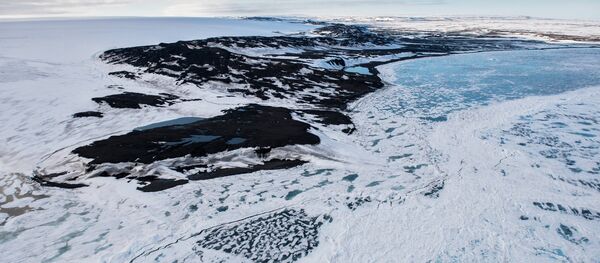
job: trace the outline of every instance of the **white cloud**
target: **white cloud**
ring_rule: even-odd
[[[81,15],[94,13],[94,9],[100,7],[119,6],[129,4],[137,0],[0,0],[0,16],[9,17],[43,16],[62,15]]]
[[[211,0],[173,0],[174,4],[165,9],[165,15],[175,16],[214,15],[262,15],[266,14],[289,15],[357,15],[365,12],[365,10],[390,9],[400,11],[402,7],[421,5],[440,5],[445,4],[445,0],[221,0],[217,1]]]

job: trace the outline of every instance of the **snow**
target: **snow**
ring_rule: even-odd
[[[592,262],[600,258],[598,219],[588,219],[572,213],[540,209],[534,202],[549,203],[600,212],[598,172],[600,97],[598,51],[594,49],[570,50],[516,51],[454,55],[401,62],[378,67],[389,86],[366,96],[348,106],[357,131],[349,136],[334,128],[314,123],[311,131],[323,141],[318,146],[291,146],[274,149],[272,156],[280,158],[301,157],[311,163],[285,170],[267,171],[191,183],[156,193],[140,193],[135,182],[99,177],[87,179],[91,186],[73,190],[41,187],[30,179],[33,169],[50,164],[81,166],[67,154],[72,147],[148,125],[184,117],[208,118],[219,114],[221,110],[261,101],[224,92],[227,87],[200,88],[190,85],[176,86],[168,77],[149,74],[137,81],[109,77],[106,73],[128,67],[107,65],[97,59],[99,52],[111,48],[223,35],[273,35],[275,31],[293,33],[314,28],[302,23],[208,19],[139,19],[15,22],[0,22],[0,209],[0,257],[6,262],[102,262],[197,261],[199,257],[239,262],[247,259],[233,254],[197,246],[209,234],[204,230],[217,229],[225,232],[287,209],[299,211],[292,219],[323,222],[318,235],[319,245],[299,262],[477,261],[561,261]],[[202,99],[160,108],[147,107],[140,110],[114,109],[97,105],[89,99],[116,93],[113,85],[120,85],[128,91],[152,94],[167,93]],[[519,23],[544,31],[546,26],[559,33],[595,34],[594,24],[526,19],[492,22],[493,27],[514,29]],[[214,161],[230,167],[241,167],[259,162],[248,148],[210,156]],[[445,21],[463,21],[455,18],[448,20],[399,20],[419,30],[436,28]],[[491,94],[472,101],[463,100],[464,96],[448,96],[448,92],[462,94],[475,88]],[[101,107],[105,117],[73,119],[71,114]],[[441,102],[418,108],[423,100],[436,96],[446,99]],[[398,25],[397,17],[390,20],[368,20],[379,26]],[[267,105],[297,107],[286,100],[273,100]],[[270,54],[273,50],[261,49],[247,51],[253,55]],[[148,168],[160,170],[175,159]],[[524,84],[532,84],[531,92],[521,92]],[[270,226],[258,229],[263,233],[272,233]],[[507,81],[501,88],[497,86],[499,78]],[[565,236],[563,225],[574,233]],[[555,83],[556,89],[543,89]]]
[[[158,76],[145,79],[141,84],[107,76],[108,72],[116,70],[97,59],[99,53],[111,48],[142,45],[219,36],[226,32],[230,35],[270,35],[281,34],[273,32],[293,33],[315,28],[304,24],[276,23],[228,19],[201,18],[197,19],[177,18],[143,19],[124,19],[11,22],[0,23],[0,80],[0,95],[2,99],[0,120],[4,124],[0,129],[4,141],[0,151],[0,163],[11,168],[10,172],[30,172],[42,156],[59,148],[116,133],[121,133],[137,127],[171,118],[192,116],[207,117],[218,115],[221,110],[249,102],[242,98],[220,98],[225,94],[210,90],[199,90],[194,87],[178,87]],[[183,103],[172,109],[150,108],[139,111],[109,109],[110,115],[100,120],[71,119],[71,115],[77,112],[92,110],[98,107],[90,98],[114,94],[116,90],[107,89],[111,85],[126,86],[128,91],[155,94],[163,91],[206,99],[204,103]]]
[[[521,17],[476,17],[478,16],[466,17],[462,16],[456,17],[433,17],[399,17],[329,18],[335,21],[350,23],[361,23],[377,27],[391,29],[408,32],[431,32],[454,33],[481,34],[493,33],[505,36],[514,36],[545,41],[564,42],[577,42],[579,38],[588,40],[583,41],[596,42],[600,41],[600,22],[593,20],[569,20]]]

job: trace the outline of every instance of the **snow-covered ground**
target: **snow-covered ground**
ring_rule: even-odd
[[[430,32],[453,33],[478,34],[487,34],[505,36],[515,36],[549,41],[570,42],[584,41],[596,42],[600,41],[600,22],[593,20],[572,20],[550,19],[526,17],[462,17],[388,17],[338,18],[334,21],[354,23],[363,23],[378,27],[399,30],[407,32]]]
[[[0,90],[1,110],[0,121],[5,124],[0,128],[4,145],[0,148],[0,167],[16,172],[30,172],[45,155],[63,147],[83,141],[133,129],[150,123],[183,116],[214,116],[224,108],[230,108],[249,101],[230,97],[220,101],[219,96],[226,95],[216,91],[202,90],[192,87],[180,87],[156,77],[140,83],[127,82],[115,77],[109,77],[107,73],[114,70],[96,57],[102,52],[111,48],[146,45],[227,35],[237,36],[260,35],[274,35],[304,31],[315,27],[302,24],[263,22],[258,21],[227,19],[193,19],[185,18],[127,19],[119,19],[13,22],[0,22]],[[123,85],[127,86],[127,91],[155,94],[162,92],[168,92],[206,99],[212,104],[184,103],[170,109],[150,108],[142,111],[112,110],[110,117],[99,120],[72,119],[72,113],[93,110],[98,107],[90,98],[114,94]]]
[[[190,183],[152,194],[136,191],[137,183],[105,177],[88,178],[90,186],[72,190],[42,187],[31,180],[32,171],[52,158],[64,158],[75,145],[80,145],[152,123],[182,117],[213,117],[223,109],[261,101],[252,97],[231,96],[222,89],[201,89],[192,85],[176,85],[167,77],[151,74],[134,81],[107,76],[108,72],[125,66],[107,65],[96,57],[105,49],[224,35],[270,35],[308,31],[316,26],[298,23],[213,19],[121,19],[105,20],[0,23],[0,222],[0,258],[7,262],[139,262],[258,261],[269,255],[282,258],[303,250],[311,252],[296,258],[303,262],[486,262],[509,261],[544,262],[595,262],[600,256],[600,164],[598,160],[600,144],[600,69],[598,48],[464,54],[399,62],[378,67],[388,86],[352,103],[348,109],[357,129],[351,136],[314,122],[312,132],[322,139],[317,146],[289,146],[273,154],[302,154],[310,163],[285,170],[263,171]],[[154,94],[164,92],[202,100],[137,110],[100,107],[89,98],[114,94],[119,89]],[[563,21],[555,31],[578,32],[585,37],[599,35],[597,27]],[[526,24],[509,21],[490,23],[499,28],[545,31],[529,18]],[[99,109],[105,113],[104,118],[72,119],[72,113]],[[439,20],[424,20],[415,31],[437,28]],[[245,231],[261,237],[256,240],[234,235]],[[242,240],[243,248],[235,247],[230,239]],[[281,241],[275,249],[269,240]],[[244,149],[229,154],[245,155]]]

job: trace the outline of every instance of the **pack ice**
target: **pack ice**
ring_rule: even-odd
[[[539,20],[527,18],[248,18],[129,18],[0,22],[0,251],[1,261],[14,262],[483,262],[513,261],[540,262],[596,262],[600,256],[600,49],[600,24],[588,21]]]

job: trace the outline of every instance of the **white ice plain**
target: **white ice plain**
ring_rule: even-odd
[[[453,83],[426,79],[410,80],[396,74],[409,71],[414,78],[435,71],[443,81],[448,75],[486,89],[489,79],[472,71],[448,72],[448,68],[506,55],[472,54],[397,63],[379,68],[390,85],[355,102],[350,106],[357,131],[349,136],[320,125],[314,132],[323,142],[316,147],[298,147],[292,151],[308,154],[311,163],[287,170],[267,171],[192,183],[157,193],[137,192],[135,182],[105,178],[90,178],[90,187],[73,190],[41,188],[30,180],[31,172],[49,156],[58,156],[75,146],[152,123],[182,117],[208,117],[218,115],[220,110],[258,101],[247,97],[222,97],[225,92],[178,85],[162,76],[147,76],[136,82],[106,76],[115,67],[99,61],[96,56],[106,49],[223,35],[270,35],[311,30],[312,26],[294,23],[215,19],[119,19],[103,20],[0,23],[0,221],[0,258],[7,262],[127,262],[135,258],[137,262],[199,261],[193,237],[200,230],[283,208],[305,209],[308,215],[329,215],[332,219],[319,230],[319,246],[299,262],[487,262],[510,261],[537,262],[595,262],[600,256],[600,213],[600,152],[600,83],[594,76],[600,75],[596,49],[577,52],[568,61],[556,50],[537,66],[520,70],[521,80],[539,77],[540,66],[567,79],[574,73],[563,63],[580,62],[586,81],[574,83],[566,80],[558,91],[529,93],[522,96],[499,96],[482,103],[465,103],[464,96],[449,96],[455,100],[423,108],[414,103],[428,100],[405,83],[429,85],[429,94],[445,97]],[[129,110],[104,108],[105,119],[72,119],[71,114],[100,107],[89,98],[116,93],[109,85],[124,85],[128,90],[154,94],[164,92],[200,98],[204,101],[178,104],[169,107]],[[201,250],[205,260],[221,258],[233,263],[247,260],[213,250]],[[505,72],[494,71],[496,63],[483,64],[479,70],[518,82]],[[418,71],[442,63],[448,67]],[[511,53],[518,62],[527,63],[519,54]],[[353,202],[361,205],[348,209]]]

